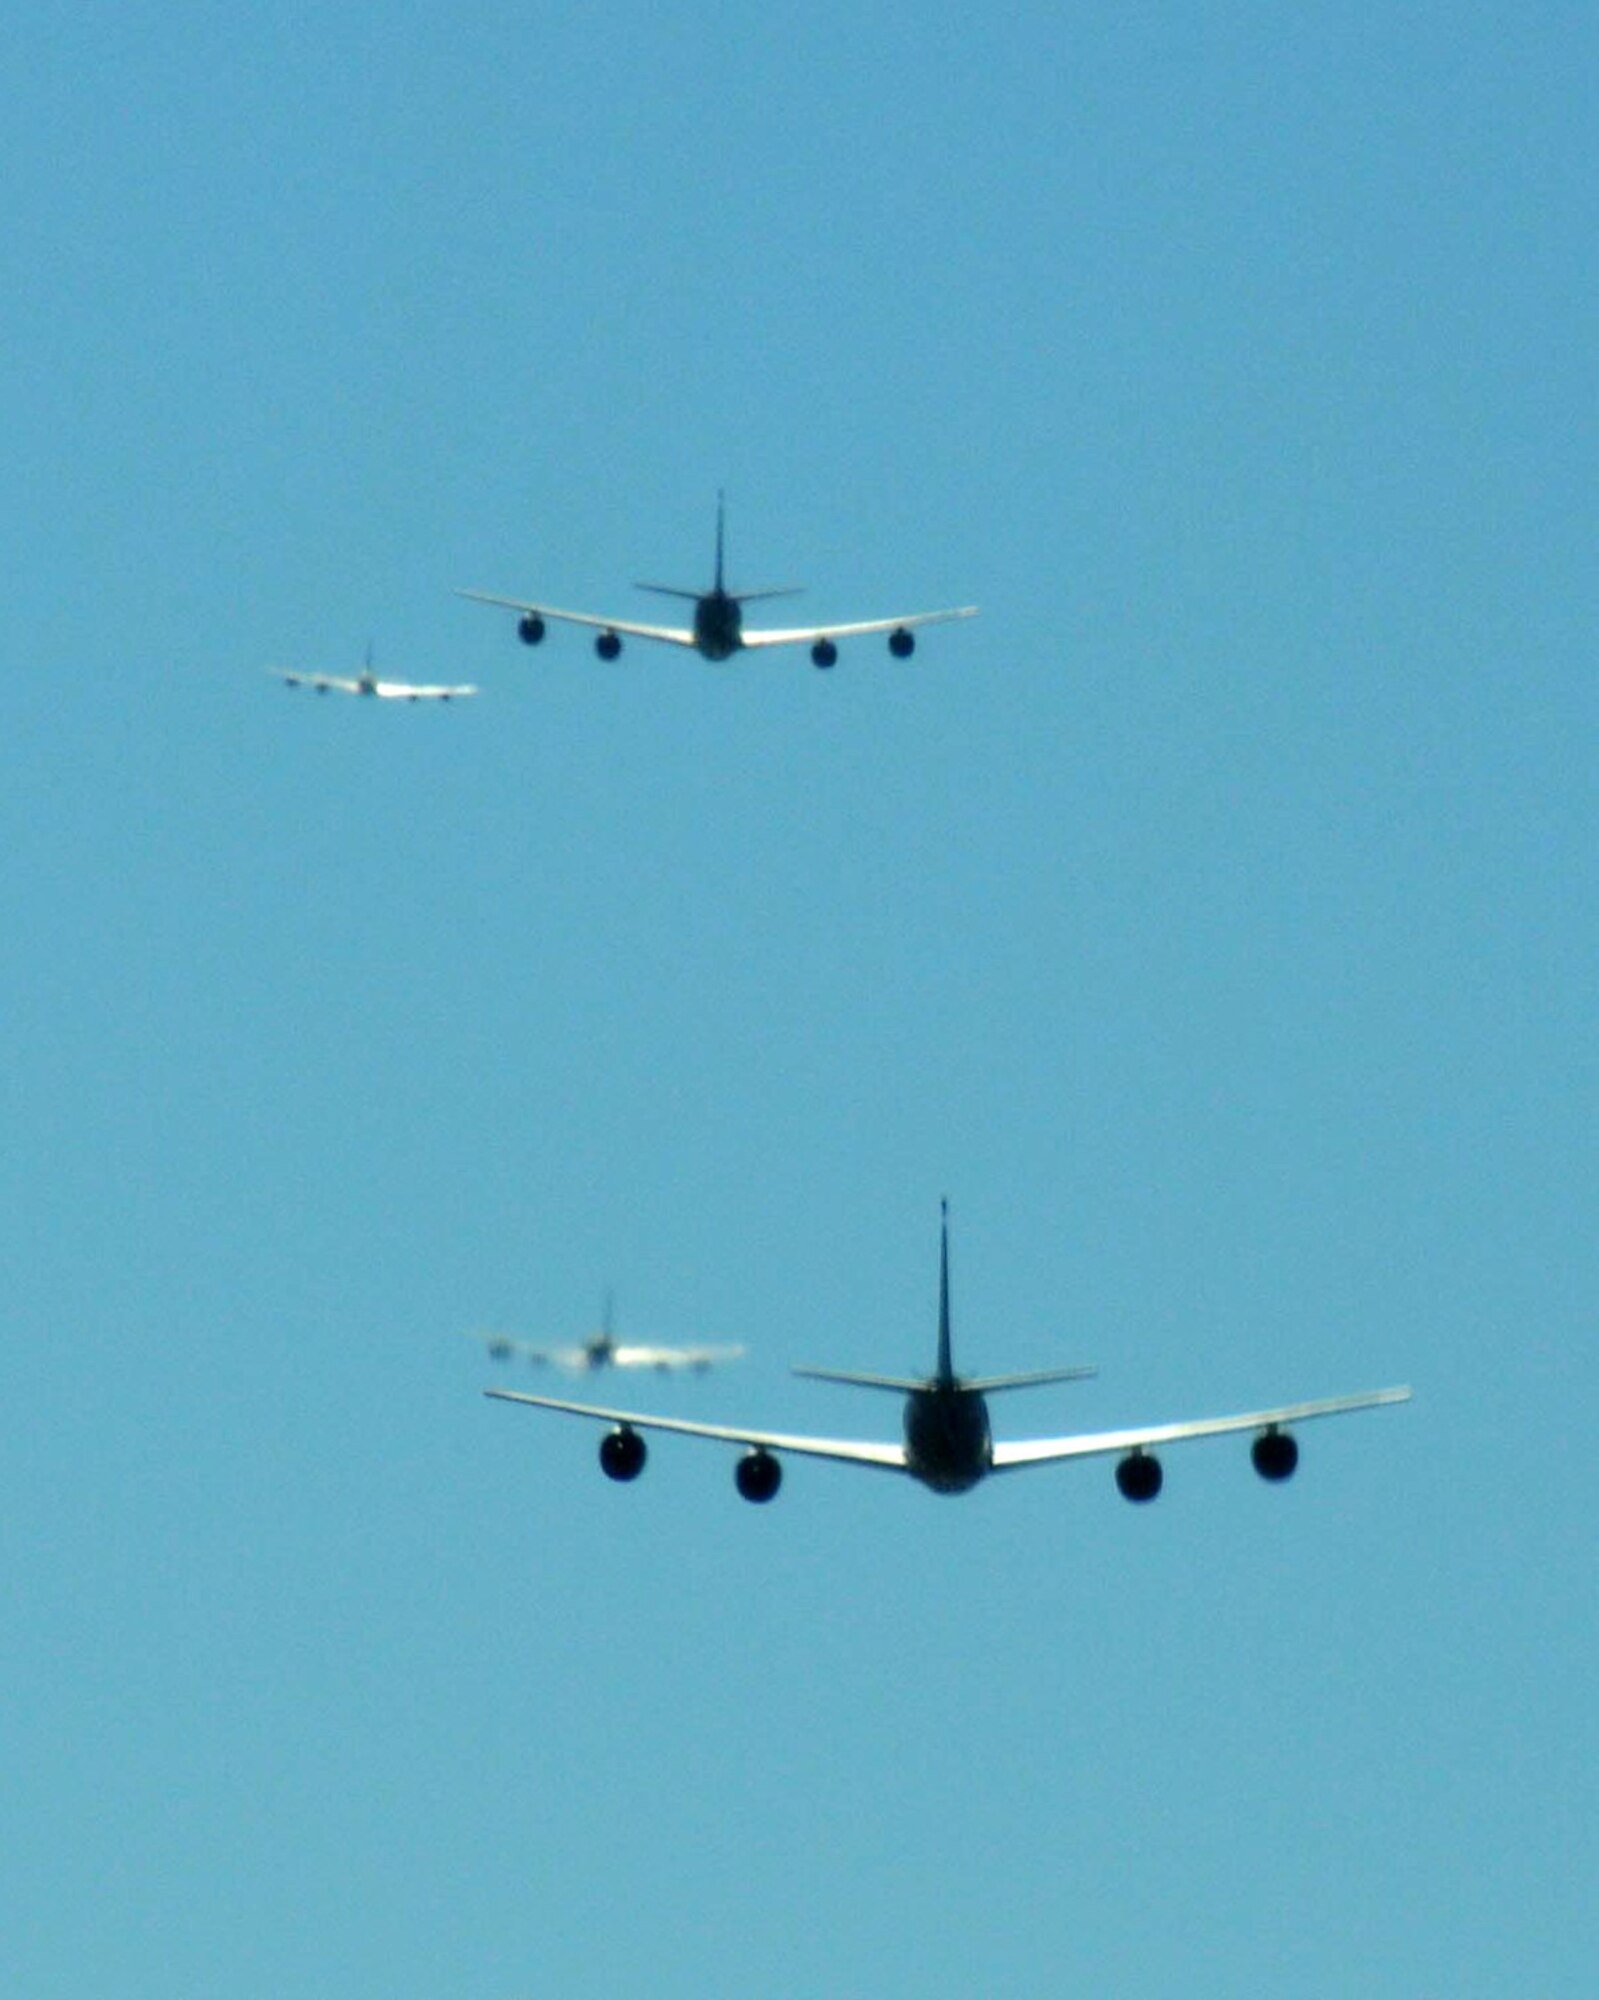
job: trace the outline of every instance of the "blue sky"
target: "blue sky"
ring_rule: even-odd
[[[0,1980],[21,1995],[531,1994],[1047,1990],[1491,1995],[1579,1989],[1595,1957],[1595,1595],[1585,1419],[1599,1394],[1595,1338],[1594,29],[1580,9],[1093,8],[932,25],[921,10],[377,8],[232,14],[172,6],[33,9],[6,24],[0,319],[7,384],[1,1211],[7,1285],[0,1541],[12,1615],[0,1662]],[[1096,1360],[1100,1379],[995,1408],[1012,1434],[1157,1420],[1409,1379],[1413,1405],[1308,1431],[1301,1477],[1270,1492],[1226,1440],[1172,1453],[1158,1506],[1128,1509],[1102,1464],[1046,1470],[945,1502],[903,1483],[796,1463],[769,1511],[736,1500],[729,1452],[663,1439],[637,1488],[602,1480],[589,1427],[485,1402],[472,1326],[577,1338],[614,1285],[623,1332],[748,1341],[737,1371],[636,1393],[674,1412],[863,1435],[895,1409],[787,1376],[791,1361],[903,1371],[931,1362],[939,1196],[951,1198],[957,1362],[981,1371]],[[648,615],[630,580],[705,581],[721,486],[735,583],[804,583],[818,619],[979,600],[978,622],[931,633],[907,666],[860,642],[824,677],[798,654],[721,669],[632,646],[609,668],[573,633],[530,655],[461,585]],[[266,666],[347,670],[370,642],[391,672],[481,681],[475,705],[398,711],[284,694]]]

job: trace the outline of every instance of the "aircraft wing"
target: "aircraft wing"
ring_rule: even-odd
[[[587,1369],[589,1357],[586,1350],[580,1346],[543,1346],[504,1334],[490,1331],[473,1333],[468,1336],[485,1349],[492,1360],[508,1360],[514,1355],[538,1367],[553,1365],[576,1372]]]
[[[415,701],[425,700],[446,702],[455,699],[475,696],[479,690],[474,684],[439,685],[417,684],[381,680],[376,683],[373,691],[378,698]]]
[[[361,683],[355,679],[315,673],[307,673],[273,669],[275,676],[291,688],[305,686],[321,691],[333,690],[353,694],[361,693]]]
[[[750,649],[789,644],[812,644],[825,639],[836,640],[881,633],[968,618],[977,615],[978,606],[966,606],[856,622],[801,628],[766,629],[744,629],[741,635],[743,646]]]
[[[904,1444],[805,1437],[635,1413],[493,1387],[483,1392],[490,1397],[585,1417],[642,1430],[652,1430],[705,1438],[732,1444],[902,1471],[908,1469]]]
[[[696,641],[692,630],[605,617],[594,614],[556,609],[550,606],[471,590],[459,590],[454,593],[470,600],[529,615],[629,637],[648,639],[693,649]]]
[[[621,1367],[651,1368],[662,1371],[704,1370],[720,1362],[740,1358],[745,1351],[742,1345],[733,1344],[692,1347],[672,1347],[627,1342],[618,1344],[610,1357],[611,1365]]]
[[[1303,1421],[1405,1402],[1411,1397],[1410,1387],[1396,1387],[1305,1402],[1231,1416],[1050,1438],[993,1444],[991,1467],[996,1472],[1050,1462],[1148,1448],[1198,1438],[1290,1425]]]

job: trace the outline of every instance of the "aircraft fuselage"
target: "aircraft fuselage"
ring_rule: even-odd
[[[954,1383],[933,1383],[908,1395],[903,1415],[908,1471],[933,1491],[952,1494],[966,1492],[990,1471],[992,1451],[991,1429],[983,1395]]]
[[[742,607],[739,600],[718,589],[696,600],[694,618],[694,641],[696,649],[708,662],[723,662],[742,647]]]

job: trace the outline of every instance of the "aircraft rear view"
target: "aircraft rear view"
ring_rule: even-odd
[[[805,1366],[792,1372],[807,1379],[898,1393],[904,1398],[901,1442],[810,1436],[646,1414],[498,1388],[484,1391],[490,1397],[608,1423],[599,1451],[601,1468],[612,1481],[629,1484],[644,1471],[648,1455],[644,1431],[707,1439],[744,1448],[735,1465],[735,1486],[744,1499],[761,1504],[774,1498],[782,1483],[781,1453],[904,1473],[936,1493],[967,1492],[992,1474],[1075,1458],[1114,1456],[1117,1489],[1129,1502],[1148,1503],[1162,1491],[1163,1469],[1155,1448],[1205,1437],[1252,1432],[1251,1463],[1262,1480],[1275,1485],[1290,1479],[1299,1464],[1299,1447],[1288,1426],[1405,1402],[1412,1392],[1403,1386],[1282,1404],[1233,1415],[1017,1441],[994,1441],[985,1400],[992,1393],[1083,1379],[1097,1371],[1084,1365],[964,1379],[954,1371],[950,1319],[948,1203],[943,1205],[940,1237],[940,1297],[936,1362],[932,1374],[921,1379]]]
[[[915,650],[917,628],[976,616],[976,605],[842,623],[779,629],[747,629],[742,619],[745,605],[798,593],[795,585],[731,592],[725,584],[725,502],[718,494],[714,582],[705,592],[647,582],[634,587],[694,605],[693,622],[690,627],[668,626],[554,608],[548,604],[472,590],[460,590],[457,595],[517,613],[517,635],[526,646],[543,644],[550,620],[594,630],[594,653],[609,663],[621,656],[624,638],[633,637],[691,650],[712,663],[724,663],[740,652],[780,646],[807,645],[813,665],[824,670],[836,665],[839,639],[886,633],[889,650],[897,659],[908,659]]]
[[[550,1365],[571,1373],[597,1373],[607,1370],[702,1374],[716,1366],[741,1358],[746,1353],[742,1344],[727,1342],[674,1345],[617,1338],[614,1326],[614,1294],[607,1291],[600,1328],[581,1342],[550,1345],[532,1343],[499,1331],[474,1333],[470,1337],[482,1345],[492,1360],[505,1361],[518,1358],[539,1369]]]
[[[392,701],[448,703],[473,697],[480,691],[473,683],[419,683],[381,678],[375,669],[372,646],[369,642],[359,675],[345,676],[291,669],[268,669],[273,675],[291,689],[307,687],[324,696],[331,691],[365,698]]]

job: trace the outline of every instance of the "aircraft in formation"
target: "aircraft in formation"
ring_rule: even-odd
[[[1082,1366],[984,1378],[963,1378],[954,1372],[951,1350],[947,1202],[941,1223],[940,1296],[936,1367],[928,1378],[905,1378],[813,1368],[794,1369],[801,1377],[900,1393],[904,1398],[901,1441],[886,1442],[797,1435],[629,1412],[502,1388],[484,1391],[494,1398],[600,1421],[611,1426],[600,1443],[600,1467],[613,1481],[632,1481],[643,1471],[648,1453],[643,1431],[674,1433],[744,1447],[735,1467],[735,1488],[750,1503],[765,1503],[775,1496],[783,1479],[779,1454],[813,1457],[902,1473],[939,1493],[965,1493],[989,1475],[1069,1459],[1114,1455],[1116,1484],[1127,1500],[1147,1504],[1162,1490],[1163,1470],[1156,1448],[1197,1438],[1254,1432],[1250,1458],[1259,1477],[1277,1484],[1291,1477],[1298,1465],[1299,1447],[1289,1427],[1306,1421],[1405,1402],[1412,1392],[1399,1387],[1287,1404],[1242,1414],[1009,1442],[994,1440],[985,1399],[995,1392],[1081,1378],[1096,1371]]]
[[[709,662],[724,662],[741,651],[788,645],[809,645],[812,662],[823,670],[836,665],[839,639],[886,633],[890,652],[903,660],[915,651],[917,627],[976,616],[977,606],[964,606],[846,623],[776,629],[745,629],[742,613],[746,604],[799,593],[793,586],[732,593],[724,582],[725,507],[718,495],[714,584],[705,592],[642,582],[636,588],[687,601],[694,606],[692,626],[667,626],[556,609],[548,605],[471,590],[457,592],[463,597],[518,613],[517,634],[528,646],[542,643],[550,620],[595,630],[595,652],[607,662],[620,656],[624,637],[636,637],[696,651]],[[475,684],[421,684],[381,679],[373,670],[370,647],[363,672],[354,677],[281,669],[270,670],[288,686],[391,700],[448,702],[477,695]]]
[[[613,1330],[613,1300],[608,1294],[600,1330],[580,1344],[541,1347],[495,1331],[476,1335],[492,1360],[503,1361],[517,1356],[537,1367],[552,1365],[574,1373],[596,1372],[608,1369],[703,1373],[716,1365],[743,1357],[744,1346],[730,1343],[682,1346],[616,1340]]]
[[[736,1490],[751,1503],[771,1501],[782,1483],[780,1452],[899,1472],[940,1493],[965,1493],[991,1474],[1086,1456],[1115,1456],[1117,1487],[1130,1502],[1147,1503],[1160,1493],[1164,1473],[1155,1449],[1196,1438],[1252,1432],[1251,1463],[1265,1481],[1282,1482],[1294,1474],[1300,1453],[1290,1425],[1405,1402],[1412,1392],[1402,1387],[1310,1400],[1236,1415],[1007,1442],[993,1439],[986,1398],[996,1392],[1081,1379],[1097,1372],[1087,1365],[973,1379],[955,1374],[951,1355],[947,1203],[941,1225],[939,1320],[935,1372],[917,1379],[810,1367],[793,1370],[800,1377],[902,1394],[902,1440],[893,1442],[805,1436],[631,1412],[502,1388],[484,1391],[491,1397],[607,1423],[599,1454],[602,1468],[613,1481],[635,1480],[646,1464],[645,1430],[699,1437],[744,1447],[735,1467]],[[915,650],[917,627],[976,616],[977,606],[964,606],[853,622],[790,628],[745,628],[745,605],[798,593],[791,587],[733,592],[725,583],[725,506],[718,495],[714,582],[707,592],[641,582],[637,588],[692,603],[692,626],[665,626],[554,608],[544,603],[465,590],[458,595],[517,613],[517,634],[528,646],[542,643],[550,620],[594,630],[596,654],[607,662],[620,656],[625,636],[691,649],[714,664],[747,650],[805,644],[817,668],[832,668],[840,639],[886,633],[892,655],[907,659]],[[477,1336],[495,1361],[513,1358],[585,1373],[611,1368],[702,1371],[744,1353],[739,1345],[675,1347],[615,1340],[608,1302],[602,1331],[577,1346],[540,1347],[496,1332]],[[285,685],[390,700],[447,702],[476,695],[476,686],[404,683],[378,678],[369,651],[357,678],[274,669]]]
[[[355,678],[283,669],[270,670],[291,689],[306,686],[323,695],[331,691],[372,698],[390,700],[447,702],[476,696],[479,688],[470,684],[420,684],[382,679],[375,673],[370,647],[362,671]]]
[[[554,608],[547,604],[464,589],[457,595],[518,613],[517,634],[528,646],[542,643],[550,620],[595,630],[594,650],[602,660],[613,661],[621,654],[624,637],[634,637],[694,651],[711,663],[725,662],[739,652],[788,645],[809,645],[812,663],[823,670],[836,665],[838,640],[887,633],[890,653],[906,659],[914,652],[916,627],[976,616],[974,605],[844,623],[776,629],[746,629],[742,614],[747,604],[798,594],[794,586],[734,592],[724,582],[724,505],[718,496],[714,583],[705,592],[645,582],[635,588],[693,604],[691,626],[669,626]]]

